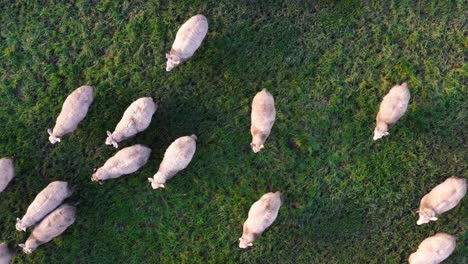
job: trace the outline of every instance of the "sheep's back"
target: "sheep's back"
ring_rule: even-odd
[[[177,54],[183,59],[190,58],[197,49],[198,49],[207,33],[208,29],[208,23],[206,18],[202,15],[197,15],[192,17],[183,24],[178,31],[176,35],[176,38],[172,47],[175,51],[176,50],[182,54]]]

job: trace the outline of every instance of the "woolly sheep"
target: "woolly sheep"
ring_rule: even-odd
[[[153,114],[157,111],[157,105],[151,97],[144,97],[136,100],[128,107],[124,113],[122,118],[116,127],[113,133],[107,130],[107,138],[105,144],[108,145],[112,145],[116,148],[118,148],[118,143],[135,135],[138,133],[143,131],[150,125]]]
[[[376,118],[376,127],[374,131],[374,135],[373,140],[377,140],[385,136],[389,135],[388,128],[392,125],[398,121],[403,115],[407,109],[408,104],[410,99],[410,94],[407,83],[405,81],[403,84],[394,86],[387,95],[385,95],[380,105],[380,108]]]
[[[1,158],[0,161],[0,193],[4,191],[9,183],[14,177],[15,175],[15,171],[12,158]]]
[[[124,148],[116,153],[115,155],[106,161],[104,165],[95,171],[91,178],[92,181],[99,182],[101,185],[104,180],[117,178],[123,175],[130,174],[136,171],[144,165],[145,165],[149,158],[151,151],[151,149],[145,146],[137,144],[129,147]]]
[[[185,22],[179,29],[176,35],[176,37],[169,54],[166,54],[167,63],[166,67],[166,71],[168,72],[181,63],[189,59],[194,53],[198,49],[206,35],[208,30],[208,23],[206,17],[202,15],[195,15]]]
[[[435,235],[427,238],[423,240],[419,246],[417,251],[411,254],[408,260],[409,264],[436,264],[440,263],[444,260],[454,251],[456,244],[455,237],[448,234],[442,233],[438,233]]]
[[[279,209],[281,205],[281,193],[279,192],[274,193],[270,192],[265,194],[257,201],[252,205],[250,209],[248,214],[248,218],[245,222],[243,226],[243,232],[242,237],[238,239],[240,240],[239,247],[241,248],[245,248],[253,246],[253,241],[260,235],[273,223],[276,218],[278,214]]]
[[[65,231],[69,226],[73,224],[76,218],[76,207],[66,204],[64,204],[55,210],[46,217],[36,226],[31,234],[25,243],[19,245],[27,255],[28,254],[32,253],[37,247],[50,241]]]
[[[19,231],[25,231],[29,227],[35,224],[60,205],[64,200],[72,195],[73,191],[68,183],[64,181],[55,181],[52,182],[38,194],[28,208],[26,213],[21,219],[17,218],[16,229]]]
[[[74,91],[68,96],[63,104],[62,109],[56,121],[55,127],[53,129],[48,129],[47,131],[49,135],[49,141],[53,144],[61,141],[61,137],[76,130],[79,124],[85,117],[88,111],[89,107],[93,101],[93,88],[90,86],[81,86]]]
[[[7,243],[1,243],[0,246],[0,264],[9,264],[10,262],[10,261],[15,254],[15,252],[9,247]]]
[[[430,192],[423,197],[420,202],[420,206],[418,211],[419,215],[419,220],[417,221],[417,225],[421,225],[438,219],[437,216],[452,209],[459,203],[466,193],[467,189],[467,183],[466,179],[459,178],[455,177],[449,177],[442,183],[433,188]]]
[[[252,103],[251,122],[251,130],[252,138],[251,147],[254,153],[258,153],[262,149],[264,148],[264,144],[266,140],[270,134],[272,127],[275,121],[276,113],[273,96],[265,88],[263,90],[257,93],[254,98]]]
[[[185,169],[190,162],[195,152],[196,148],[196,143],[197,137],[194,135],[177,138],[170,146],[169,146],[164,155],[163,161],[161,163],[158,171],[153,178],[148,178],[149,183],[150,182],[153,189],[165,188],[164,183],[168,180],[172,178],[175,174],[184,169]]]

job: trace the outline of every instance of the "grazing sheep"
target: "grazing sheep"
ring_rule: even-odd
[[[53,210],[59,206],[64,200],[72,195],[73,191],[68,183],[63,181],[56,181],[52,182],[38,194],[34,200],[30,205],[27,210],[26,214],[21,219],[17,218],[16,229],[19,231],[25,231],[29,227],[37,223]]]
[[[10,262],[10,261],[15,254],[15,252],[9,247],[7,243],[1,243],[0,246],[0,264],[9,264]]]
[[[143,131],[150,125],[153,114],[157,111],[157,105],[151,97],[144,97],[136,100],[128,107],[124,113],[122,118],[116,127],[113,133],[107,131],[108,136],[105,143],[107,145],[112,145],[116,148],[118,148],[118,143],[135,135],[138,133]]]
[[[273,223],[276,218],[278,214],[279,209],[281,205],[281,193],[279,192],[274,193],[270,192],[265,194],[257,201],[252,205],[250,209],[248,214],[248,218],[245,222],[243,226],[243,233],[240,239],[239,248],[246,248],[252,246],[252,242],[260,235]]]
[[[0,161],[0,193],[4,191],[9,183],[14,177],[15,175],[15,171],[12,158],[1,158]]]
[[[151,149],[145,146],[137,144],[129,147],[124,148],[116,153],[114,156],[107,160],[103,166],[96,170],[96,172],[92,175],[91,180],[97,182],[101,183],[105,180],[117,178],[123,175],[130,174],[136,171],[144,165],[145,165],[149,158],[151,151]]]
[[[78,125],[85,117],[88,111],[89,107],[93,101],[93,88],[90,86],[81,86],[74,91],[68,96],[63,104],[62,109],[56,121],[55,127],[52,129],[48,129],[47,131],[49,135],[49,141],[53,144],[61,141],[61,137],[76,130]]]
[[[196,143],[197,137],[194,135],[177,138],[170,146],[169,146],[164,155],[163,161],[161,163],[158,171],[153,178],[148,178],[149,183],[150,182],[153,189],[165,188],[164,183],[168,180],[172,178],[175,174],[184,169],[185,169],[190,162],[195,152],[196,148]]]
[[[37,247],[50,241],[65,231],[69,226],[73,224],[76,218],[76,207],[67,204],[63,204],[63,205],[59,207],[42,220],[34,229],[29,237],[25,243],[19,245],[23,250],[27,254],[32,253]]]
[[[273,96],[265,88],[262,91],[256,94],[254,98],[252,103],[251,122],[251,130],[252,138],[251,147],[254,153],[258,152],[264,148],[264,144],[269,135],[270,135],[271,129],[275,121],[276,113]]]
[[[456,206],[464,196],[467,190],[467,183],[466,179],[459,178],[455,177],[449,177],[442,183],[433,188],[432,190],[421,199],[420,206],[418,211],[419,215],[419,220],[417,221],[417,225],[425,224],[431,221],[435,221],[439,218],[436,217],[441,214],[450,210]]]
[[[380,105],[380,108],[376,118],[376,127],[374,131],[374,135],[373,140],[377,140],[385,136],[389,135],[388,128],[392,125],[398,121],[402,117],[406,110],[410,99],[410,94],[407,83],[405,81],[403,84],[394,86],[387,95],[385,95]]]
[[[179,29],[176,35],[176,37],[169,54],[166,54],[167,63],[166,70],[168,72],[181,63],[189,59],[197,49],[198,49],[207,33],[208,29],[208,23],[206,17],[202,15],[195,15],[185,22]]]
[[[444,260],[454,251],[456,244],[455,237],[444,233],[438,233],[435,235],[427,238],[422,241],[419,246],[417,251],[411,254],[408,260],[409,264],[436,264],[440,263]]]

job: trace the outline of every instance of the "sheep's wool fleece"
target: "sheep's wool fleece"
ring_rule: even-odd
[[[144,165],[145,165],[149,158],[151,151],[151,149],[145,146],[137,144],[129,147],[124,148],[116,153],[114,156],[107,160],[103,166],[97,170],[95,174],[99,180],[105,180],[110,179],[117,178],[123,175],[129,174],[135,172]]]
[[[441,262],[447,258],[454,250],[456,246],[456,242],[455,237],[444,233],[438,233],[435,235],[427,238],[421,242],[416,252],[410,255],[409,260],[408,258],[410,264],[428,264],[426,263],[436,264]]]
[[[248,218],[244,224],[246,225],[251,232],[256,234],[260,234],[267,228],[272,224],[277,217],[279,209],[281,205],[281,198],[279,192],[274,193],[270,192],[270,193],[265,194],[257,201],[252,205],[250,209],[248,214]]]
[[[13,160],[10,158],[1,158],[0,161],[0,193],[4,191],[10,182],[14,177],[15,175],[15,171],[13,163]]]
[[[76,216],[76,207],[66,204],[64,204],[56,209],[41,221],[34,229],[31,235],[26,242],[26,247],[34,249],[40,245],[48,242],[62,233],[71,225],[74,223]]]
[[[176,35],[175,41],[172,46],[172,50],[175,50],[177,55],[180,59],[185,60],[191,57],[194,53],[200,46],[207,33],[208,29],[208,23],[206,17],[202,15],[195,15],[186,21],[179,29]]]
[[[67,198],[71,196],[73,192],[70,187],[68,183],[64,181],[55,181],[52,182],[38,194],[28,208],[26,213],[17,225],[24,227],[22,228],[27,228],[33,225],[42,219],[61,204]],[[18,231],[20,228],[17,226]]]
[[[421,199],[420,210],[424,209],[425,207],[429,207],[434,210],[437,214],[441,214],[454,208],[461,200],[465,196],[467,189],[467,180],[462,178],[453,177],[449,177],[442,183],[433,188],[432,190]]]
[[[387,95],[385,95],[380,105],[379,112],[377,116],[377,122],[382,121],[388,124],[393,124],[401,118],[407,109],[410,98],[410,93],[406,83],[401,85],[397,85],[392,88]]]
[[[77,128],[79,123],[86,117],[89,107],[93,101],[93,88],[90,86],[81,86],[72,92],[66,99],[63,104],[62,109],[56,121],[55,127],[53,129],[53,135],[59,138],[68,133],[73,132]]]

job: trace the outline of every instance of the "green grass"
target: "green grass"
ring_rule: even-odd
[[[52,180],[66,180],[76,186],[76,194],[70,201],[79,201],[77,222],[62,235],[29,255],[18,253],[15,263],[402,263],[423,239],[437,232],[446,232],[457,236],[457,249],[445,263],[468,263],[468,199],[430,225],[416,226],[416,210],[423,195],[448,176],[467,177],[467,68],[464,55],[467,49],[466,24],[467,9],[464,1],[333,1],[124,1],[69,1],[65,3],[1,0],[0,24],[0,156],[16,156],[17,176],[0,198],[0,239],[16,244],[25,240],[29,233],[19,233],[14,229],[15,218],[22,215],[36,194]],[[161,102],[150,128],[120,146],[142,143],[153,149],[149,162],[137,173],[98,185],[90,181],[93,167],[101,166],[116,150],[104,144],[107,130],[113,129],[130,103],[141,96],[151,96]],[[96,98],[86,118],[75,132],[56,145],[49,144],[46,129],[53,126],[64,99],[72,90],[84,84],[94,85]],[[166,74],[164,53],[169,50],[179,25],[196,13],[206,14],[211,26],[203,45],[188,62]],[[251,250],[242,251],[237,246],[250,205],[264,193],[277,190],[284,191],[284,203],[274,224],[255,243]],[[166,190],[153,191],[146,179],[155,173],[167,146],[177,137],[194,133],[199,137],[197,151],[190,165],[167,184]],[[265,149],[255,156],[250,150],[250,106],[253,95],[263,88],[269,89],[276,99],[277,119]],[[390,130],[390,136],[376,142],[372,141],[376,113],[381,99],[393,85],[408,80],[412,96],[407,114]]]

